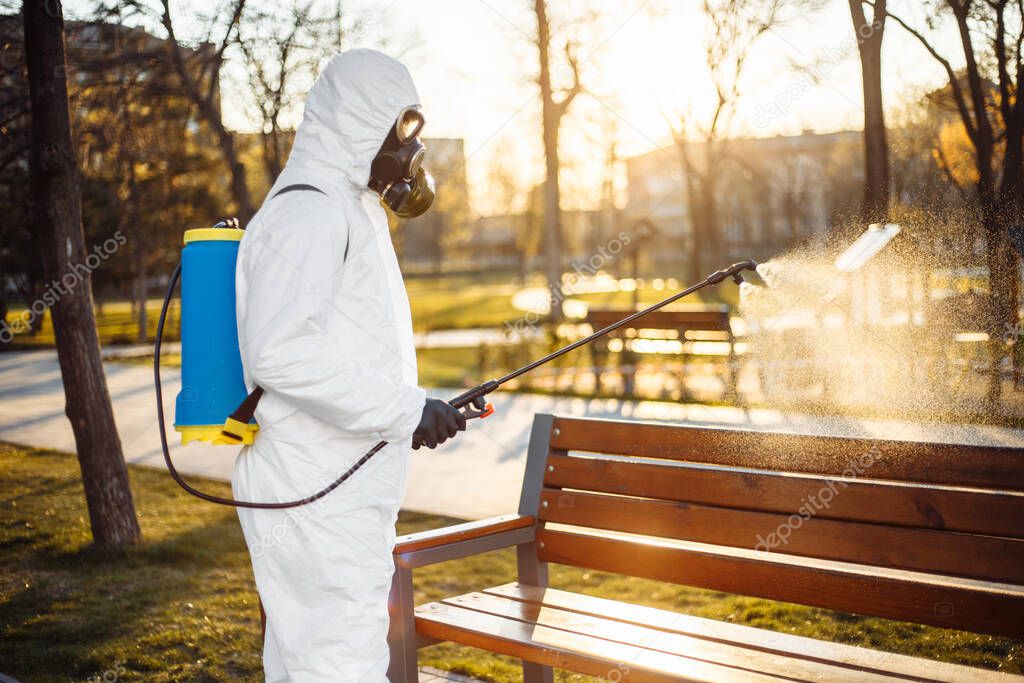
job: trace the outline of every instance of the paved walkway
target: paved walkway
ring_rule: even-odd
[[[491,397],[498,413],[483,421],[474,421],[467,432],[436,450],[414,452],[409,487],[404,501],[407,509],[475,519],[516,510],[532,416],[539,412],[624,419],[742,427],[759,430],[1005,445],[1024,447],[1024,431],[977,425],[956,426],[922,425],[905,422],[788,414],[766,409],[746,410],[690,404],[554,397],[498,392]],[[63,390],[55,351],[0,352],[0,440],[74,452],[73,434],[63,411]],[[151,368],[147,366],[107,362],[106,371],[127,462],[163,468],[156,420]],[[172,455],[183,472],[227,480],[232,470],[235,448],[194,445],[172,447]],[[180,385],[177,370],[163,373],[167,419],[172,419],[174,398]],[[446,398],[458,392],[439,389],[430,393]]]

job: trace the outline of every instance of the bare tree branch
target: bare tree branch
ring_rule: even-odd
[[[931,43],[922,33],[915,29],[900,17],[886,10],[884,16],[896,22],[905,31],[916,39],[926,50],[946,71],[956,105],[961,117],[964,121],[968,136],[974,141],[978,138],[978,133],[967,105],[963,91],[951,63],[936,50]],[[876,8],[876,3],[871,0],[865,0],[865,4]]]
[[[217,86],[225,52],[230,43],[247,0],[234,0],[233,9],[224,32],[224,38],[221,44],[211,51],[206,43],[198,48],[199,69],[194,73],[186,59],[176,34],[171,13],[171,0],[161,0],[161,13],[160,20],[167,34],[167,49],[168,55],[184,91],[215,135],[223,158],[230,172],[232,193],[238,206],[237,211],[243,223],[247,222],[255,212],[248,188],[245,168],[238,156],[233,135],[223,124],[220,107],[216,100]],[[207,81],[204,94],[203,79]],[[210,34],[215,22],[211,22]]]
[[[572,83],[570,87],[562,93],[562,97],[554,102],[559,114],[559,118],[565,114],[572,102],[583,90],[580,79],[580,75],[578,59],[571,41],[566,41],[564,51],[565,51],[566,59],[572,74]]]

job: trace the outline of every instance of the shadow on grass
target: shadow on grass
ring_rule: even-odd
[[[183,680],[232,680],[257,677],[261,671],[258,610],[245,545],[233,510],[215,509],[187,499],[161,472],[131,469],[131,477],[145,540],[137,546],[115,552],[91,545],[75,459],[21,450],[0,446],[0,466],[14,494],[0,500],[0,623],[0,658],[4,672],[25,681],[102,679],[162,681]]]

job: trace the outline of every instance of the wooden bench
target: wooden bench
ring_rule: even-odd
[[[726,396],[734,400],[737,396],[738,366],[736,352],[736,340],[731,327],[729,306],[725,305],[685,305],[675,309],[655,311],[636,321],[635,325],[621,329],[595,342],[590,345],[594,368],[596,390],[601,391],[601,376],[609,355],[609,345],[614,339],[625,345],[638,338],[645,338],[644,331],[653,331],[656,335],[645,337],[652,339],[667,339],[682,344],[682,351],[677,355],[683,364],[679,375],[684,399],[688,396],[685,380],[687,357],[703,355],[692,351],[694,342],[722,342],[727,344],[726,371]],[[595,331],[619,321],[635,311],[626,309],[589,309],[585,320]],[[627,362],[625,355],[620,355],[620,369],[626,396],[635,393],[635,362]],[[667,337],[657,333],[668,333]]]
[[[1017,638],[1024,637],[1024,453],[1018,449],[763,433],[537,415],[533,424],[518,514],[401,537],[394,548],[390,681],[416,681],[417,648],[448,640],[522,659],[526,682],[552,681],[551,666],[620,681],[1024,681],[1024,677],[811,639],[548,588],[548,564],[554,563],[869,616]],[[517,548],[518,582],[418,606],[413,603],[412,572],[417,567],[512,546]]]

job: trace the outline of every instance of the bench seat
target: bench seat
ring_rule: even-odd
[[[394,551],[390,681],[415,683],[418,648],[447,640],[522,659],[524,683],[554,683],[554,668],[576,671],[615,681],[1019,681],[1023,676],[881,652],[549,589],[548,565],[564,566],[901,622],[1024,640],[1024,449],[792,434],[537,415],[532,428],[518,513],[398,538]],[[472,587],[476,591],[416,608],[412,573],[417,568],[501,549],[515,547],[518,583],[488,589],[486,580]],[[1016,650],[1019,644],[1002,641],[998,647]]]
[[[867,683],[887,681],[939,681],[947,683],[1020,683],[1024,677],[818,640],[553,589],[512,583],[416,607],[416,630],[423,635],[439,641],[451,641],[553,667],[562,668],[613,680],[648,681],[735,681],[739,682],[822,681],[841,683]]]
[[[688,395],[686,380],[688,357],[707,356],[724,359],[726,397],[737,399],[738,366],[737,341],[731,327],[730,308],[726,305],[677,305],[671,309],[655,311],[644,316],[641,322],[619,329],[590,345],[595,377],[595,390],[601,392],[603,371],[608,367],[607,359],[610,353],[610,342],[617,341],[621,343],[623,353],[633,344],[644,340],[657,342],[666,341],[679,343],[678,351],[672,354],[683,362],[678,375],[683,396]],[[636,311],[632,309],[589,309],[585,320],[593,330],[599,330],[616,323]],[[621,355],[619,370],[624,384],[623,389],[626,394],[635,393],[636,356],[629,362],[630,354]],[[726,347],[724,353],[698,352],[695,342],[718,342]]]

